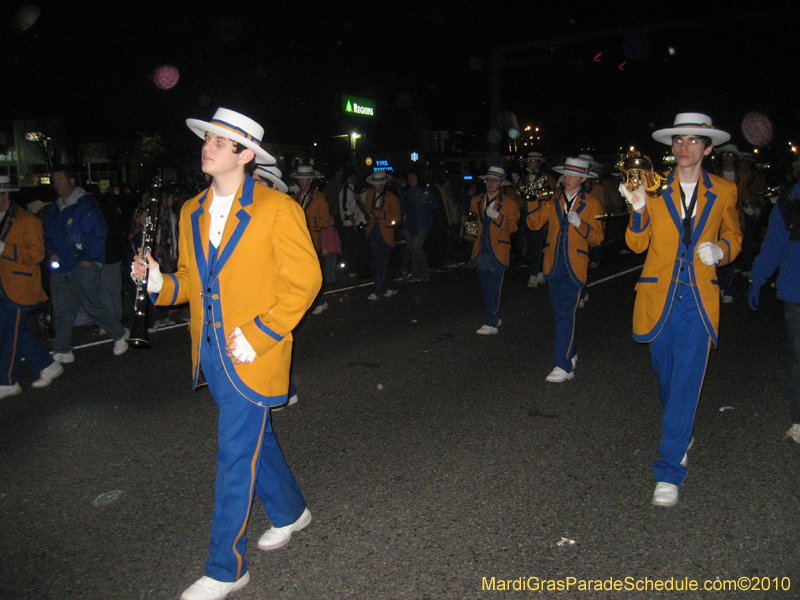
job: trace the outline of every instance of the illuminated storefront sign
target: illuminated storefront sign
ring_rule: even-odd
[[[378,171],[380,170],[389,171],[393,171],[393,167],[390,166],[388,160],[376,160],[375,163],[374,170]]]
[[[375,102],[372,100],[345,95],[342,96],[343,104],[343,111],[348,114],[370,117],[375,117]]]

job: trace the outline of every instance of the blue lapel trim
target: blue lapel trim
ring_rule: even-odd
[[[251,220],[251,216],[242,208],[234,215],[239,221],[230,238],[226,243],[222,251],[218,256],[215,268],[215,277],[222,270],[236,247]],[[248,176],[244,180],[242,195],[239,200],[242,207],[253,205],[253,200],[254,180]]]
[[[673,221],[673,223],[681,239],[683,238],[683,233],[680,213],[676,206],[675,200],[673,198],[673,190],[672,185],[675,180],[675,172],[673,169],[668,177],[668,185],[663,195],[664,202]]]
[[[204,212],[203,204],[209,190],[206,191],[200,200],[200,205],[198,209],[191,214],[193,241],[196,264],[201,281],[205,281],[205,276],[207,272],[208,266],[206,251],[202,244],[202,236],[199,224],[200,218]]]

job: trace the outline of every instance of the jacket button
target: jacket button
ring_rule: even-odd
[[[219,322],[215,322],[214,324],[215,328],[219,328],[221,327],[221,323]]]
[[[212,297],[213,300],[217,300],[219,299],[219,295],[218,294],[214,294]]]

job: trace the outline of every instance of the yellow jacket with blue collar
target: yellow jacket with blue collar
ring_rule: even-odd
[[[565,206],[565,197],[563,189],[550,200],[540,202],[534,201],[528,202],[527,223],[531,230],[537,230],[549,224],[546,243],[544,249],[544,260],[543,269],[546,277],[550,277],[556,266],[558,244],[566,244],[568,261],[567,267],[571,277],[575,281],[582,284],[586,283],[589,259],[588,248],[601,245],[604,235],[601,223],[596,217],[604,211],[599,200],[582,189],[573,201],[572,210],[578,213],[581,223],[577,228],[568,222]]]
[[[0,232],[0,240],[5,243],[0,260],[0,295],[15,307],[24,309],[33,308],[48,299],[42,287],[40,265],[45,256],[42,222],[35,216],[12,202],[9,206],[5,224]]]
[[[310,237],[304,212],[296,201],[281,192],[256,184],[247,174],[234,198],[219,247],[213,251],[209,244],[210,210],[213,198],[213,186],[186,203],[181,210],[178,271],[173,274],[166,273],[156,304],[166,306],[189,302],[191,311],[190,324],[194,385],[198,383],[202,336],[213,331],[215,346],[230,381],[243,397],[257,404],[268,406],[283,404],[287,399],[293,330],[312,303],[321,286],[322,279],[319,262]],[[252,363],[235,365],[225,352],[226,338],[237,326],[258,355]]]
[[[474,242],[471,258],[475,259],[481,248],[481,243],[484,233],[484,223],[489,223],[490,250],[493,258],[501,267],[509,267],[511,247],[510,236],[518,229],[519,215],[519,208],[517,202],[508,196],[501,190],[495,199],[494,207],[500,214],[494,219],[489,218],[485,213],[487,198],[486,194],[473,196],[469,210],[479,215],[477,235]]]
[[[330,225],[330,213],[325,194],[316,188],[312,188],[306,197],[300,189],[296,198],[305,212],[307,225],[313,243],[316,251],[320,254],[321,248],[321,231]]]
[[[737,208],[737,189],[734,183],[712,175],[703,169],[698,182],[696,207],[691,223],[691,243],[687,248],[683,242],[682,205],[680,183],[674,168],[667,177],[667,188],[661,197],[646,196],[646,209],[640,214],[633,210],[626,234],[627,245],[636,253],[648,251],[641,277],[636,286],[637,291],[633,318],[633,335],[637,342],[649,342],[659,334],[667,318],[677,291],[679,277],[688,275],[691,291],[695,296],[702,318],[713,344],[717,346],[719,317],[719,289],[715,265],[705,265],[696,254],[697,245],[712,241],[722,249],[723,255],[719,265],[726,265],[736,258],[741,248],[742,237]]]
[[[373,227],[378,227],[380,233],[385,243],[390,247],[394,247],[395,237],[395,229],[400,225],[402,217],[399,198],[395,194],[385,189],[384,194],[380,207],[375,206],[376,189],[370,188],[367,193],[365,204],[369,219],[366,229],[366,235],[368,240]]]

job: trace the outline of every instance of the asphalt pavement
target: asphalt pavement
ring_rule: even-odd
[[[234,600],[296,599],[673,598],[800,598],[800,445],[783,437],[790,424],[785,389],[790,353],[780,301],[766,288],[757,314],[745,306],[746,279],[736,276],[735,304],[722,306],[720,347],[712,351],[696,421],[696,443],[689,455],[689,474],[674,508],[652,507],[652,462],[658,455],[661,410],[647,347],[631,339],[631,316],[641,257],[610,252],[590,275],[589,301],[580,313],[577,338],[579,359],[574,380],[559,385],[544,382],[552,366],[553,322],[546,285],[529,290],[524,267],[510,268],[505,279],[499,335],[475,336],[482,321],[482,300],[476,271],[466,266],[433,274],[429,283],[400,282],[398,296],[369,303],[367,286],[328,293],[329,309],[321,316],[307,316],[295,334],[294,368],[300,402],[272,416],[275,430],[312,513],[314,521],[283,549],[266,554],[254,542],[270,524],[257,499],[248,529],[250,585],[228,597]],[[113,357],[110,342],[81,347],[63,375],[46,389],[31,389],[34,376],[22,368],[23,394],[0,401],[0,599],[174,599],[203,573],[213,506],[217,409],[207,390],[191,390],[189,334],[184,325],[150,335],[154,348]],[[97,340],[86,326],[75,334],[80,345]],[[677,591],[695,582],[699,591]]]

